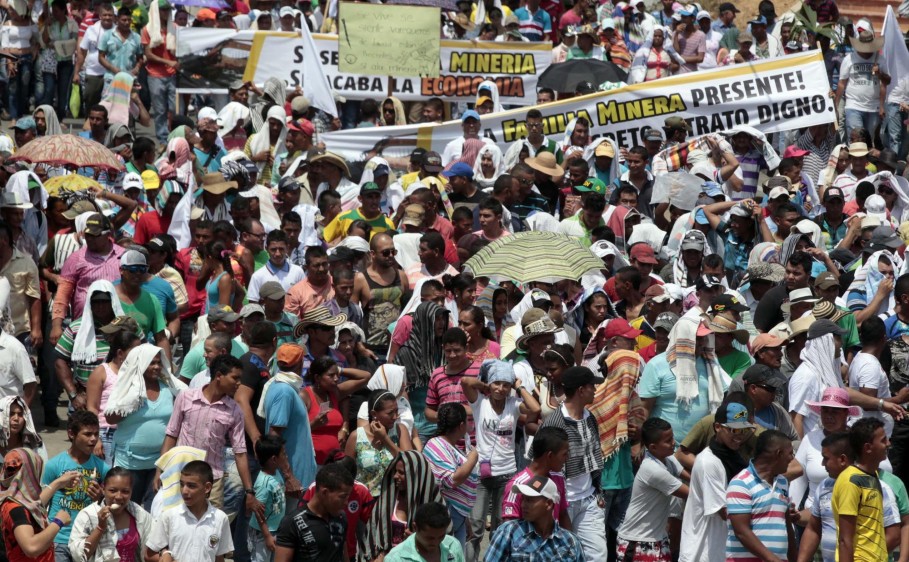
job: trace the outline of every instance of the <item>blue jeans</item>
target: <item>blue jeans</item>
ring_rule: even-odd
[[[9,83],[9,111],[11,118],[15,120],[20,116],[28,114],[29,91],[30,87],[34,62],[31,54],[20,55],[16,65],[16,75],[10,78]]]
[[[574,533],[579,537],[586,561],[602,561],[607,560],[607,540],[604,534],[605,522],[605,516],[604,509],[598,506],[597,494],[592,494],[585,498],[568,503],[568,510]]]
[[[60,121],[66,117],[69,101],[70,93],[74,71],[74,64],[70,61],[57,62],[57,70],[56,75],[50,74],[44,74],[44,89],[43,104],[48,104],[53,106]]]
[[[269,551],[266,547],[263,534],[261,531],[249,526],[247,530],[247,538],[246,542],[250,557],[251,562],[274,562],[274,553]]]
[[[152,114],[155,126],[155,133],[158,141],[162,144],[166,144],[169,132],[168,121],[168,113],[175,111],[176,89],[176,77],[160,78],[149,76],[148,81],[152,104]]]
[[[109,427],[100,430],[100,439],[101,440],[105,463],[109,466],[114,466],[114,444],[113,440],[116,429],[115,427]]]
[[[152,502],[156,494],[154,487],[154,480],[156,472],[155,468],[149,469],[140,469],[130,470],[132,477],[132,482],[131,501],[141,505],[146,511],[150,511]]]
[[[505,491],[505,487],[514,474],[506,474],[481,479],[477,488],[476,500],[469,518],[469,522],[472,532],[472,536],[467,543],[465,551],[465,562],[478,562],[481,544],[486,526],[486,516],[491,516],[490,534],[494,533],[502,521],[502,502]]]
[[[880,117],[877,111],[868,112],[847,108],[845,111],[845,123],[847,144],[853,129],[857,129],[861,128],[867,130],[873,140],[875,131],[880,122]]]
[[[461,545],[463,551],[466,547],[467,517],[456,510],[449,503],[448,508],[451,519],[452,525],[451,535],[458,540]]]
[[[900,159],[903,155],[902,146],[905,140],[904,130],[906,126],[902,123],[906,118],[906,114],[900,110],[898,103],[886,103],[886,111],[884,125],[882,128],[881,136],[886,146],[895,152]]]
[[[60,544],[54,543],[53,545],[55,562],[74,562],[70,552],[67,544]]]
[[[225,454],[225,476],[229,478],[225,484],[225,513],[237,513],[231,525],[234,545],[234,562],[259,562],[255,557],[255,553],[249,550],[248,541],[242,540],[247,534],[251,513],[246,512],[245,503],[246,495],[241,482],[240,482],[233,451],[229,449],[229,456]],[[254,455],[247,454],[247,460],[251,481],[255,484],[260,468]]]

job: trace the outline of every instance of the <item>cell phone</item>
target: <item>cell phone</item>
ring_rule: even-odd
[[[327,402],[321,402],[320,405],[320,412],[319,410],[320,415],[329,412],[331,408],[330,402],[326,401]]]

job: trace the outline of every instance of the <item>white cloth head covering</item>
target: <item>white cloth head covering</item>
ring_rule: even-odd
[[[282,128],[278,138],[275,144],[275,156],[286,151],[284,141],[287,133],[286,120],[286,113],[283,107],[279,105],[275,105],[269,108],[266,117],[266,121],[273,119],[280,121]],[[250,152],[254,155],[264,151],[270,151],[271,147],[269,131],[267,124],[263,124],[262,128],[254,134],[250,141]],[[256,165],[261,173],[264,169],[266,162],[257,162]]]
[[[105,415],[127,416],[139,410],[146,398],[146,387],[144,375],[155,356],[159,356],[161,360],[161,369],[160,382],[170,388],[174,396],[188,387],[177,379],[170,370],[170,362],[166,356],[163,349],[151,344],[143,343],[130,350],[119,369],[117,379],[112,389],[104,411]]]
[[[495,182],[504,172],[503,159],[503,155],[498,146],[490,144],[484,144],[478,152],[474,165],[474,182],[481,189],[493,187]],[[481,164],[482,156],[487,153],[491,156],[494,168],[493,178],[486,178],[483,174]]]
[[[115,317],[123,316],[124,312],[115,288],[110,281],[101,279],[93,282],[88,288],[79,329],[74,339],[71,363],[93,363],[98,360],[97,353],[96,329],[91,308],[91,297],[96,292],[108,293],[111,297],[111,303]]]
[[[607,137],[603,136],[596,139],[585,148],[583,158],[589,163],[589,177],[596,177],[595,158],[595,150],[601,144],[608,143],[612,146],[615,156],[612,160],[609,171],[610,180],[614,181],[620,177],[619,157],[620,153],[619,148],[615,141]]]
[[[511,144],[506,151],[504,157],[503,168],[506,172],[510,172],[515,165],[519,162],[520,153],[523,148],[527,148],[529,157],[534,156],[535,150],[527,139],[523,138],[516,141]]]
[[[840,377],[840,358],[835,355],[835,342],[832,334],[827,334],[807,341],[800,355],[802,362],[799,368],[807,366],[808,371],[814,372],[820,381],[822,389],[832,387],[843,388],[844,384]]]
[[[230,102],[224,106],[218,114],[218,117],[221,121],[219,136],[222,137],[235,129],[238,123],[242,120],[245,122],[249,120],[250,111],[248,107],[238,102]]]

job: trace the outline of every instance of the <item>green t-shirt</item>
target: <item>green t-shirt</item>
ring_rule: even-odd
[[[186,379],[191,379],[198,373],[206,369],[206,365],[204,355],[204,341],[194,347],[185,355],[183,363],[180,370],[180,376]],[[239,359],[248,350],[244,350],[242,345],[235,340],[231,340],[231,356]]]
[[[752,365],[752,361],[751,356],[744,352],[738,350],[734,350],[726,356],[718,357],[718,362],[725,372],[732,378],[736,378]]]
[[[634,474],[632,465],[631,450],[631,445],[629,441],[625,441],[619,448],[609,459],[605,460],[603,469],[601,475],[601,489],[606,490],[619,490],[628,489],[632,487],[634,480]]]
[[[138,324],[141,331],[151,343],[153,341],[156,334],[165,330],[167,325],[159,300],[145,290],[141,290],[139,298],[132,304],[121,301],[121,303],[124,313],[134,318]]]
[[[837,323],[841,327],[847,332],[843,340],[843,351],[860,346],[860,342],[857,330],[857,325],[854,314],[850,312],[850,313],[841,318]]]

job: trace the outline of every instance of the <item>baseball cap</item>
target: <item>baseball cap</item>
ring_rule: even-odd
[[[644,332],[631,326],[628,321],[622,318],[617,318],[609,321],[606,326],[604,333],[604,338],[623,337],[633,339],[639,336]]]
[[[734,4],[729,2],[726,2],[719,5],[719,13],[726,11],[730,11],[734,13],[740,13],[740,11]]]
[[[828,272],[824,272],[819,274],[814,283],[814,288],[824,289],[828,289],[835,286],[838,287],[840,285],[838,280],[832,273]]]
[[[737,41],[739,44],[744,43],[753,43],[754,41],[753,35],[747,30],[741,32],[738,36]]]
[[[727,402],[720,405],[715,415],[715,422],[731,429],[753,429],[755,426],[748,421],[749,415],[747,407],[741,403],[733,402]]]
[[[595,148],[594,155],[597,156],[601,156],[615,158],[615,150],[611,143],[607,141],[603,141]]]
[[[787,200],[790,199],[790,193],[785,187],[779,186],[772,189],[769,194],[768,199],[773,200],[784,196]]]
[[[681,129],[685,130],[690,133],[692,132],[691,125],[683,118],[678,116],[675,116],[664,119],[664,127],[668,129]]]
[[[121,331],[125,331],[135,333],[139,333],[139,327],[137,322],[133,317],[126,315],[116,317],[116,318],[107,325],[101,327],[100,331],[105,334],[111,335]]]
[[[363,195],[367,193],[373,193],[371,192],[381,193],[381,188],[377,183],[369,181],[363,184],[360,188],[360,195]]]
[[[25,130],[36,129],[37,125],[35,119],[31,116],[25,116],[19,118],[16,122],[14,126],[15,129]]]
[[[589,178],[580,185],[574,187],[575,190],[581,192],[593,192],[605,195],[607,190],[605,183],[601,180],[597,178]]]
[[[711,303],[711,308],[714,313],[724,312],[729,310],[737,312],[744,312],[749,310],[748,306],[738,300],[738,298],[730,294],[725,293],[714,298]]]
[[[472,118],[478,121],[480,120],[480,115],[476,111],[472,110],[466,110],[461,116],[461,120],[463,124],[467,119]]]
[[[718,277],[711,275],[701,275],[696,281],[696,290],[703,290],[711,288],[718,286],[722,286],[722,282]]]
[[[783,153],[783,158],[798,158],[803,157],[810,153],[808,150],[805,150],[795,145],[787,146]]]
[[[301,190],[302,186],[294,177],[288,176],[280,179],[278,186],[278,191],[282,193]]]
[[[239,315],[228,305],[220,305],[220,304],[209,308],[207,316],[209,321],[216,321],[235,322],[239,319]]]
[[[644,297],[645,301],[653,301],[659,303],[665,302],[670,300],[671,296],[664,285],[653,284],[644,292]]]
[[[810,340],[818,338],[829,334],[836,335],[841,337],[845,335],[847,331],[829,319],[818,319],[809,327],[807,339]]]
[[[588,384],[598,384],[603,383],[604,379],[595,375],[589,368],[581,366],[574,366],[565,370],[562,375],[562,384],[564,389],[575,389]]]
[[[700,208],[695,211],[694,219],[697,224],[705,225],[709,225],[709,220],[704,211]]]
[[[704,251],[706,241],[700,231],[690,230],[683,237],[680,247],[681,251],[690,250],[697,250]]]
[[[642,243],[638,244],[635,244],[632,248],[629,255],[630,259],[634,260],[640,263],[657,265],[659,263],[655,256],[653,248],[648,243]]]
[[[99,236],[105,234],[109,234],[111,231],[111,223],[102,213],[96,213],[87,218],[84,234],[94,236]]]
[[[448,169],[442,172],[442,176],[447,178],[458,177],[466,177],[472,179],[474,174],[472,167],[463,162],[457,162]]]
[[[443,167],[440,155],[436,152],[432,151],[424,152],[422,159],[422,167],[427,173],[436,174],[442,171]]]
[[[405,207],[404,214],[401,224],[404,225],[408,225],[418,227],[422,225],[425,217],[425,210],[423,206],[418,204],[410,204]]]
[[[752,353],[756,353],[760,350],[766,347],[779,347],[786,343],[784,339],[768,333],[764,333],[759,335],[751,342],[750,349]]]
[[[485,103],[493,101],[491,97],[487,96],[483,95],[485,96],[481,96],[477,99],[476,106],[481,106]]]
[[[766,19],[763,15],[761,16],[756,17],[748,22],[748,24],[753,26],[756,25],[762,25],[767,26],[767,21]]]
[[[549,478],[539,476],[535,476],[524,483],[514,484],[511,491],[529,497],[543,497],[555,503],[559,503],[560,497],[556,484]]]
[[[784,387],[788,381],[781,371],[764,364],[755,364],[745,370],[742,376],[744,384],[766,385],[778,389]]]
[[[644,136],[644,141],[663,141],[664,139],[663,133],[659,129],[651,128],[647,130]]]
[[[277,363],[289,366],[296,365],[300,363],[305,355],[304,349],[299,345],[295,343],[284,343],[276,350],[276,359]]]
[[[300,132],[310,137],[314,136],[315,130],[314,124],[310,121],[306,119],[301,118],[293,121],[287,124],[288,131]]]
[[[144,191],[145,187],[142,178],[139,174],[134,172],[130,172],[125,175],[122,182],[122,188],[124,191],[130,189],[139,189]]]
[[[422,163],[424,155],[428,152],[423,148],[415,148],[410,154],[409,159],[412,164],[418,164]]]
[[[779,264],[773,263],[766,263],[762,262],[748,268],[745,274],[741,280],[739,285],[743,285],[747,282],[756,281],[766,281],[775,284],[781,282],[785,276],[785,268]]]
[[[62,213],[64,217],[70,220],[75,220],[80,215],[84,213],[96,213],[97,210],[90,200],[80,200],[73,203],[73,205],[66,211]]]
[[[658,315],[653,325],[654,329],[662,328],[666,330],[667,332],[672,330],[672,329],[679,320],[679,316],[675,313],[666,311]]]
[[[286,295],[286,292],[281,284],[276,281],[267,281],[259,288],[259,295],[261,299],[278,300],[282,298]]]
[[[205,20],[216,20],[216,15],[214,11],[208,8],[202,8],[196,13],[195,19],[204,21]]]
[[[279,17],[284,18],[282,17],[289,16],[294,16],[294,10],[292,7],[288,6],[283,6],[279,11]]]
[[[886,249],[891,250],[895,250],[901,247],[904,243],[902,239],[895,232],[891,226],[883,225],[874,229],[870,243],[864,251],[877,251]]]
[[[251,304],[244,305],[239,314],[240,319],[245,319],[250,317],[255,314],[262,314],[264,317],[265,311],[262,305],[254,303],[249,303]]]
[[[141,252],[134,250],[127,250],[120,257],[120,267],[141,266],[147,266],[147,259]]]
[[[836,198],[843,200],[845,199],[844,194],[841,188],[837,187],[828,187],[824,193],[823,201],[825,202],[830,200]]]

